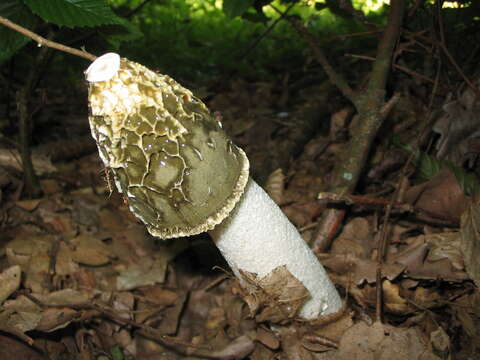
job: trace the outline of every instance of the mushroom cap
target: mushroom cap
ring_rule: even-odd
[[[240,198],[248,181],[249,163],[244,151],[234,145],[222,129],[220,121],[214,117],[203,103],[169,76],[158,74],[139,64],[110,53],[97,58],[85,72],[89,85],[89,119],[92,135],[96,141],[102,161],[113,173],[116,186],[128,202],[130,210],[144,223],[151,234],[163,238],[169,238],[193,235],[212,229],[226,218]]]

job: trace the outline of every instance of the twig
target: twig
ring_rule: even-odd
[[[29,70],[26,81],[22,88],[17,91],[16,98],[18,111],[19,129],[19,152],[22,160],[23,176],[25,183],[25,188],[27,195],[36,198],[41,196],[42,192],[39,180],[35,172],[33,165],[30,143],[32,132],[32,121],[33,115],[29,108],[31,95],[35,88],[40,77],[43,66],[47,63],[48,59],[49,48],[44,46],[38,53],[33,65]],[[49,37],[53,37],[53,33],[49,32]]]
[[[439,44],[442,50],[447,58],[459,74],[464,80],[471,89],[475,92],[477,96],[480,96],[480,91],[470,80],[465,74],[461,68],[451,54],[447,47],[444,28],[443,19],[441,15],[441,8],[440,3],[438,0],[436,3],[437,7],[438,17],[438,21],[440,37],[441,40]]]
[[[387,206],[379,241],[378,240],[377,255],[376,282],[376,321],[382,323],[383,297],[383,286],[382,282],[383,278],[382,272],[383,273],[384,256],[387,246],[387,236],[389,233],[389,221],[392,209],[392,205],[388,204]],[[392,203],[395,202],[399,192],[399,187],[397,187],[392,197]]]
[[[47,275],[47,287],[49,291],[54,291],[54,280],[56,273],[57,258],[59,250],[60,250],[60,240],[58,237],[54,237],[54,238],[48,251],[49,263],[49,267]]]
[[[203,346],[196,345],[185,341],[179,338],[163,334],[158,330],[148,325],[134,321],[124,317],[116,310],[104,304],[99,304],[95,301],[72,304],[67,303],[61,304],[47,304],[28,292],[29,291],[20,290],[15,293],[24,296],[42,309],[58,309],[67,308],[79,311],[95,311],[96,313],[90,314],[91,318],[100,314],[112,321],[122,325],[127,325],[132,327],[138,329],[139,333],[153,340],[157,341],[161,344],[170,347],[174,349],[182,354],[186,354],[186,350],[177,347],[182,346],[189,348],[202,348]]]
[[[339,34],[328,37],[327,37],[323,40],[327,42],[337,40],[342,40],[350,38],[359,37],[380,33],[384,31],[384,29],[375,29],[375,30],[345,34]]]
[[[358,118],[351,128],[352,137],[346,149],[337,160],[331,185],[329,191],[338,193],[340,195],[351,193],[355,188],[369,153],[371,145],[384,119],[382,112],[389,108],[389,105],[385,105],[385,89],[387,78],[391,68],[392,57],[400,31],[404,10],[404,0],[392,0],[388,22],[378,47],[376,59],[373,65],[369,82],[364,92],[354,97],[349,97],[358,112]],[[317,231],[314,237],[314,248],[316,252],[322,252],[329,247],[345,215],[345,209],[332,208],[327,210],[322,214]],[[386,104],[393,104],[394,100]]]
[[[398,102],[400,100],[401,96],[400,92],[395,92],[394,94],[380,110],[380,116],[383,122],[383,120],[387,117]]]
[[[88,60],[94,61],[97,58],[93,54],[63,45],[59,43],[51,41],[19,25],[12,22],[4,17],[0,16],[0,23],[7,27],[24,35],[32,39],[38,43],[38,46],[45,46],[77,56],[82,57]]]
[[[393,64],[393,67],[410,75],[414,77],[416,77],[426,82],[434,84],[434,80],[426,76],[408,68],[401,65],[395,64]],[[345,55],[350,57],[355,58],[372,61],[376,60],[374,57],[362,55],[349,54],[345,54]]]
[[[355,97],[352,89],[344,77],[337,73],[333,67],[329,62],[322,49],[318,46],[317,41],[314,36],[310,33],[306,27],[298,21],[292,18],[287,18],[291,25],[303,38],[309,45],[316,59],[321,65],[323,69],[327,75],[329,79],[342,93],[348,99],[353,102]],[[271,4],[269,5],[278,13],[282,15],[283,13],[277,8]]]
[[[382,232],[378,247],[377,258],[377,263],[376,282],[377,286],[376,291],[376,320],[380,322],[382,321],[382,309],[383,301],[382,303],[383,295],[382,268],[385,254],[388,243],[388,222],[392,208],[392,204],[395,204],[399,199],[401,184],[399,183],[396,188],[389,203],[386,208],[386,212],[383,223]],[[433,105],[433,101],[438,87],[441,64],[441,62],[439,62],[436,76],[429,105],[429,114],[422,130],[416,140],[414,147],[418,148],[424,135],[429,127],[430,119],[432,113],[431,108]],[[413,152],[407,160],[400,173],[400,182],[405,179],[407,170],[414,159],[415,154]]]
[[[410,32],[406,31],[406,35],[411,36],[416,36],[419,38],[428,42],[442,50],[446,57],[458,73],[470,88],[478,95],[480,95],[480,91],[475,85],[465,74],[461,68],[453,57],[450,53],[445,43],[441,41],[423,36],[424,35],[416,35]]]
[[[137,13],[141,11],[144,6],[149,2],[152,0],[143,0],[138,6],[130,10],[125,16],[125,18],[130,18]]]
[[[297,3],[293,2],[292,3],[285,11],[285,12],[281,13],[281,16],[274,21],[261,35],[257,37],[249,47],[238,57],[240,60],[248,56],[251,51],[271,32],[279,22],[285,18],[288,13],[293,7],[293,6]]]

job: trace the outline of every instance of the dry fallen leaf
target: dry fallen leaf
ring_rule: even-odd
[[[291,274],[285,266],[280,266],[261,279],[257,278],[256,274],[240,271],[245,281],[243,285],[247,294],[244,299],[247,303],[250,309],[252,317],[254,315],[257,322],[269,321],[275,323],[281,323],[296,316],[298,312],[310,296],[309,292],[300,281]]]
[[[345,332],[340,342],[339,350],[321,354],[317,359],[324,360],[349,360],[353,359],[366,360],[404,360],[408,359],[425,360],[440,360],[440,358],[433,354],[426,344],[422,341],[422,337],[417,328],[399,328],[376,322],[371,327],[363,322],[359,322]]]
[[[14,337],[4,335],[0,335],[0,352],[2,359],[41,360],[46,360],[45,356],[37,350],[26,343],[25,342]]]
[[[480,209],[479,202],[475,200],[475,203],[471,204],[463,215],[461,223],[461,247],[463,252],[465,265],[468,274],[478,287],[480,287],[480,229]]]
[[[427,215],[450,221],[459,221],[462,214],[466,209],[469,203],[469,199],[465,195],[456,178],[452,171],[446,168],[437,174],[429,181],[413,187],[408,190],[405,195],[405,200],[416,208],[426,213]]]
[[[280,342],[276,334],[262,326],[258,328],[256,338],[255,340],[261,343],[268,348],[272,350],[276,350],[280,347]]]
[[[41,199],[35,199],[31,200],[26,200],[18,201],[14,204],[17,204],[15,205],[25,210],[30,212],[36,209],[38,206],[43,200]]]
[[[368,219],[361,217],[355,217],[349,221],[343,228],[341,232],[332,244],[331,253],[334,254],[351,254],[364,259],[368,259],[375,242],[373,240],[373,234]]]
[[[0,305],[15,291],[19,288],[21,280],[21,266],[15,265],[3,271],[0,275]]]
[[[187,247],[187,242],[179,239],[174,242],[169,243],[165,242],[151,248],[149,256],[145,256],[141,261],[138,259],[120,269],[119,270],[119,275],[117,278],[117,290],[129,290],[144,286],[153,285],[157,283],[163,283],[165,278],[168,263]],[[139,251],[147,251],[147,248],[143,248],[143,250],[139,249]],[[137,244],[140,248],[142,244]]]
[[[434,349],[438,352],[444,355],[447,355],[447,353],[451,345],[450,339],[446,332],[444,331],[442,327],[438,326],[436,330],[432,331],[430,334],[430,341],[432,344]]]
[[[94,266],[99,266],[107,264],[114,255],[108,245],[107,245],[100,240],[95,237],[90,236],[86,235],[81,235],[69,241],[75,248],[72,255],[73,260],[81,264],[89,265]]]
[[[265,184],[265,188],[269,196],[280,206],[284,200],[285,176],[282,169],[278,168],[269,175]]]

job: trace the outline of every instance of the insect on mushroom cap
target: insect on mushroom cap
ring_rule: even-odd
[[[158,74],[139,64],[120,57],[116,54],[108,53],[96,59],[86,71],[86,77],[89,82],[89,120],[92,134],[97,144],[100,156],[105,166],[113,172],[116,186],[126,199],[132,212],[143,221],[151,234],[163,238],[168,238],[193,235],[212,229],[226,218],[240,198],[248,181],[249,163],[245,153],[231,142],[222,129],[220,123],[210,112],[203,102],[169,76]]]

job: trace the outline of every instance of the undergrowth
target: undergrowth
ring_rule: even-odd
[[[174,76],[194,81],[200,81],[222,73],[237,74],[248,78],[263,79],[274,76],[280,71],[301,67],[307,62],[309,54],[305,50],[305,45],[286,20],[278,22],[272,31],[256,46],[252,48],[254,43],[279,16],[271,7],[266,6],[263,10],[269,20],[265,22],[252,22],[241,17],[229,18],[223,13],[221,1],[209,0],[173,0],[166,2],[152,2],[147,4],[144,9],[132,16],[131,21],[141,29],[143,36],[130,42],[123,43],[119,49],[122,55]],[[319,40],[329,42],[329,46],[333,52],[352,47],[352,43],[347,39],[334,39],[339,34],[347,34],[365,30],[358,21],[333,15],[326,9],[319,11],[305,3],[295,5],[289,14],[300,17],[313,33],[318,35]],[[140,0],[110,0],[111,5],[117,10],[125,13],[139,5]],[[288,4],[276,2],[275,6],[284,11]]]

